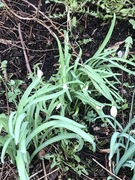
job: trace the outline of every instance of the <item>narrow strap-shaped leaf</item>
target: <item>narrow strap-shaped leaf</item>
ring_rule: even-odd
[[[1,162],[4,163],[4,157],[6,153],[6,151],[8,147],[10,142],[12,141],[13,137],[9,137],[5,143],[4,144],[3,148],[2,149],[1,158]]]
[[[128,157],[129,159],[131,155],[132,156],[135,151],[135,144],[133,144],[124,154],[120,160],[117,164],[115,171],[116,176],[117,175],[119,171],[122,166],[128,159]]]
[[[115,27],[116,15],[114,14],[111,25],[107,34],[104,40],[99,48],[96,52],[93,57],[96,57],[100,55],[100,54],[103,50],[107,44],[110,39],[111,38],[114,27]]]
[[[73,139],[74,138],[78,140],[79,142],[79,146],[78,150],[79,152],[82,148],[84,143],[83,142],[83,141],[80,136],[74,133],[67,133],[63,134],[60,134],[48,140],[43,143],[33,152],[31,156],[31,161],[35,155],[41,150],[47,146],[53,143],[66,139]]]

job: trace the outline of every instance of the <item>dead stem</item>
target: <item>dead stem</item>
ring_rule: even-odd
[[[51,172],[47,174],[45,175],[47,176],[44,176],[38,179],[39,180],[43,179],[45,177],[50,175],[59,170],[59,168],[56,169]]]
[[[111,175],[119,180],[123,180],[117,176],[107,169],[96,160],[93,158],[94,163],[95,162],[106,171]]]
[[[44,180],[48,180],[46,172],[45,164],[44,159],[42,159],[42,163],[44,174]]]
[[[21,29],[21,26],[19,22],[18,24],[18,28],[19,36],[21,43],[24,55],[26,64],[27,71],[30,73],[32,73],[29,63],[28,57],[26,51],[25,44],[23,40]]]

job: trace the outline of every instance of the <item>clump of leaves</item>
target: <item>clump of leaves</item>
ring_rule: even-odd
[[[59,66],[58,73],[52,77],[48,82],[42,80],[42,73],[39,69],[37,75],[33,73],[31,83],[23,94],[14,112],[11,112],[9,116],[2,114],[0,116],[0,128],[1,126],[0,145],[2,147],[1,162],[4,162],[5,154],[9,154],[12,161],[17,165],[20,178],[23,180],[28,179],[29,175],[29,165],[36,154],[47,146],[59,141],[65,145],[69,145],[69,139],[76,139],[74,153],[82,149],[85,140],[87,141],[91,150],[95,151],[96,145],[93,136],[84,131],[85,126],[81,124],[78,117],[78,122],[73,121],[70,113],[72,112],[75,116],[79,115],[80,110],[84,105],[88,110],[88,107],[96,113],[101,120],[105,115],[103,111],[103,107],[115,105],[118,106],[119,102],[123,101],[122,97],[119,94],[116,85],[121,83],[116,76],[121,74],[112,71],[117,68],[131,74],[135,75],[133,71],[128,69],[126,65],[130,65],[135,66],[135,63],[127,59],[128,52],[131,45],[131,36],[126,43],[126,49],[124,57],[120,58],[111,55],[117,51],[108,50],[104,50],[112,34],[115,24],[116,16],[114,15],[110,28],[106,37],[96,53],[84,63],[81,62],[82,49],[73,61],[73,54],[71,54],[71,48],[69,40],[68,32],[65,32],[64,45],[64,49],[62,44],[57,36],[55,36],[58,44],[59,54]],[[120,124],[114,121],[107,121],[115,128],[117,124],[121,128]],[[32,146],[34,146],[34,150],[31,155],[28,150]],[[107,103],[100,101],[100,96],[105,98]],[[75,160],[79,160],[73,152],[72,156]],[[124,67],[122,63],[126,63]],[[45,114],[42,118],[41,114]]]
[[[127,68],[126,69],[126,64],[130,65],[135,66],[134,62],[132,62],[126,59],[130,48],[132,44],[132,38],[128,37],[125,41],[126,46],[126,50],[123,58],[121,58],[110,56],[117,50],[108,50],[104,51],[104,49],[111,36],[113,29],[115,25],[115,21],[116,17],[115,18],[115,14],[110,27],[110,28],[103,42],[93,57],[89,58],[85,63],[82,63],[81,58],[82,53],[80,48],[80,53],[77,57],[72,66],[69,62],[72,62],[72,56],[70,53],[71,49],[69,41],[68,33],[65,33],[65,46],[63,52],[62,46],[58,38],[56,37],[58,43],[59,51],[59,61],[60,65],[59,70],[55,78],[55,83],[63,83],[64,87],[68,89],[67,97],[63,97],[60,102],[63,109],[66,109],[66,114],[74,110],[73,114],[78,111],[81,107],[82,103],[87,106],[89,106],[95,110],[100,116],[104,115],[103,111],[103,107],[115,105],[123,100],[119,94],[116,85],[121,84],[117,77],[121,73],[116,73],[111,70],[117,68],[126,72],[134,75],[135,73]],[[98,101],[100,96],[104,96],[108,101],[108,103]],[[75,106],[71,110],[72,102]],[[125,67],[120,63],[125,63]],[[65,103],[67,103],[66,105],[65,107]]]
[[[126,19],[129,17],[134,17],[135,13],[135,4],[134,0],[108,0],[110,1],[104,0],[98,0],[100,1],[92,0],[85,0],[87,1],[79,0],[49,0],[50,2],[54,2],[58,3],[63,4],[71,10],[69,11],[73,13],[75,12],[79,13],[78,12],[91,15],[92,16],[99,17],[103,19],[108,18],[112,18],[114,13],[118,16],[116,17],[122,19],[124,18]],[[96,8],[92,9],[88,7],[92,5]]]
[[[32,83],[28,87],[22,96],[16,108],[16,111],[11,112],[9,116],[2,114],[0,116],[0,128],[1,132],[0,137],[0,147],[2,148],[1,157],[1,162],[4,163],[5,154],[8,154],[12,162],[17,165],[19,175],[20,179],[25,180],[29,179],[29,166],[34,156],[41,150],[47,146],[55,142],[62,141],[69,139],[76,139],[78,143],[76,151],[80,151],[83,146],[83,139],[91,143],[93,151],[95,151],[95,144],[94,140],[92,136],[88,134],[83,130],[84,126],[72,120],[61,115],[52,115],[53,110],[57,108],[58,102],[60,97],[65,95],[63,94],[67,93],[68,89],[64,89],[62,84],[57,85],[53,85],[49,83],[43,82],[41,78],[42,74],[38,69],[38,75],[33,76]],[[34,151],[30,156],[28,149],[32,146],[34,146]],[[41,118],[40,113],[42,112],[46,114],[44,119]]]
[[[64,4],[66,6],[68,6],[71,12],[76,12],[77,10],[82,8],[86,3],[92,1],[90,0],[85,0],[87,1],[79,0],[62,0],[64,1],[60,0],[49,0],[50,2],[54,2]]]
[[[135,3],[133,0],[126,1],[128,0],[115,0],[105,1],[101,0],[97,2],[98,9],[99,15],[103,18],[107,18],[112,17],[112,16],[114,13],[118,16],[116,17],[121,19],[129,17],[134,17],[135,13],[135,7],[134,9]],[[102,10],[102,11],[100,10],[101,8]],[[104,11],[104,13],[101,12]]]
[[[135,132],[134,127],[135,121],[135,117],[133,117],[134,106],[135,90],[135,89],[134,89],[131,106],[131,109],[129,117],[129,121],[125,128],[121,127],[121,130],[120,128],[118,133],[118,131],[114,132],[114,133],[111,139],[110,147],[110,151],[109,160],[112,165],[112,170],[115,175],[119,175],[118,174],[120,170],[121,169],[126,167],[130,169],[133,173],[132,179],[135,179],[135,164],[134,160],[135,156],[134,157],[135,141]],[[115,165],[114,163],[115,161]]]

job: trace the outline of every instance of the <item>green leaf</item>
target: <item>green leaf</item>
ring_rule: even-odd
[[[79,135],[85,140],[88,141],[92,146],[94,152],[96,147],[95,144],[95,143],[91,135],[88,134],[79,128],[77,126],[81,126],[79,124],[74,122],[75,121],[69,120],[71,121],[67,122],[63,120],[53,120],[55,121],[51,121],[43,124],[36,128],[27,138],[26,144],[27,146],[30,142],[36,135],[44,130],[45,130],[52,127],[52,129],[59,128],[64,128],[74,132]],[[74,125],[74,123],[78,125],[76,126]]]
[[[8,126],[8,117],[4,114],[0,114],[0,132],[1,134],[1,130],[4,128],[6,131],[7,133],[9,131]]]
[[[16,162],[19,175],[20,179],[21,180],[29,180],[29,175],[28,177],[27,169],[25,165],[26,165],[24,161],[24,157],[22,156],[24,156],[19,150],[17,151]]]
[[[135,144],[133,144],[124,154],[121,158],[119,162],[118,161],[115,171],[116,176],[117,175],[120,169],[123,165],[130,157],[131,156],[134,154],[135,148]]]
[[[133,28],[134,30],[135,28],[135,20],[134,19],[130,19],[129,21]]]
[[[110,39],[112,35],[113,30],[115,26],[116,19],[116,15],[114,14],[112,22],[108,32],[104,40],[99,48],[96,52],[93,57],[94,58],[98,57],[105,47]]]
[[[15,136],[15,144],[17,145],[19,142],[19,140],[21,132],[20,129],[21,131],[21,125],[24,120],[25,116],[26,118],[26,113],[23,113],[18,116],[16,121],[14,134]]]
[[[62,133],[64,134],[60,134],[48,140],[43,143],[37,148],[35,150],[32,154],[31,157],[31,161],[37,153],[41,150],[47,146],[59,141],[66,139],[73,139],[74,138],[78,140],[79,141],[78,150],[79,152],[82,148],[84,143],[83,142],[83,141],[79,135],[72,133]]]
[[[119,137],[120,133],[119,132],[115,132],[115,134],[114,132],[111,138],[110,149],[109,160],[111,160],[115,153],[117,149],[116,148],[117,138]]]
[[[11,112],[10,116],[9,117],[9,124],[8,122],[9,128],[9,132],[12,137],[15,138],[14,132],[15,122],[16,112]]]
[[[7,151],[7,149],[13,138],[14,137],[9,137],[4,144],[4,145],[2,149],[1,158],[1,162],[4,163],[4,157]]]

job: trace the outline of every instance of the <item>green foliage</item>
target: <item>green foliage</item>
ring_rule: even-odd
[[[86,3],[92,1],[90,0],[84,0],[86,1],[80,0],[63,0],[65,1],[59,0],[49,0],[50,2],[54,2],[64,4],[64,5],[69,7],[71,12],[76,12],[76,10],[81,9]]]
[[[60,142],[60,146],[68,157],[74,159],[74,162],[64,162],[64,158],[61,154],[56,158],[55,154],[47,157],[53,159],[53,163],[52,166],[56,165],[59,166],[66,164],[65,172],[69,168],[71,168],[79,174],[83,173],[87,174],[76,153],[82,149],[85,142],[87,142],[90,150],[95,151],[96,145],[94,141],[94,137],[90,134],[84,131],[88,129],[84,124],[93,122],[99,118],[113,127],[116,131],[117,127],[123,131],[122,135],[118,132],[114,133],[113,138],[112,136],[110,159],[111,160],[116,150],[122,148],[124,149],[128,147],[123,144],[123,140],[117,143],[118,137],[127,139],[127,130],[129,126],[125,130],[115,118],[105,115],[103,109],[104,108],[115,106],[119,108],[119,104],[125,100],[119,95],[117,87],[120,83],[117,76],[122,75],[113,70],[118,68],[118,72],[124,71],[135,76],[135,72],[127,68],[128,65],[135,66],[135,63],[129,59],[127,59],[129,51],[132,45],[132,38],[128,36],[125,42],[125,52],[122,58],[116,57],[116,50],[110,50],[105,48],[112,34],[115,25],[116,17],[114,13],[112,22],[108,32],[103,42],[93,57],[89,58],[86,62],[82,62],[82,52],[81,47],[78,55],[76,56],[71,52],[70,39],[67,31],[64,32],[64,47],[57,36],[55,35],[59,51],[59,66],[58,73],[52,76],[48,82],[41,78],[42,73],[38,68],[37,75],[35,73],[31,74],[31,82],[23,94],[18,90],[22,82],[12,80],[8,82],[8,88],[9,101],[16,103],[16,111],[11,112],[9,116],[2,114],[0,116],[0,147],[2,148],[1,157],[1,162],[4,163],[5,154],[8,154],[12,162],[17,165],[19,175],[20,179],[25,180],[29,179],[29,166],[35,156],[44,148],[57,142]],[[4,61],[1,67],[4,76],[6,72],[6,62]],[[117,174],[123,163],[121,159],[115,172]],[[81,123],[79,115],[82,110],[84,111],[84,118]],[[133,169],[134,163],[128,160],[127,167],[130,163]],[[31,155],[29,152],[31,147],[34,149]],[[129,148],[129,152],[133,151],[134,146],[130,146],[133,148]],[[130,137],[131,143],[134,143],[133,137]],[[71,120],[75,118],[78,122]],[[11,98],[15,92],[15,97]],[[19,94],[19,104],[17,98]],[[105,100],[101,102],[101,98]],[[129,158],[129,154],[125,161]],[[73,144],[70,139],[73,139]]]
[[[4,7],[4,3],[0,2],[0,8],[3,8]]]
[[[64,96],[60,102],[65,114],[70,114],[70,112],[79,116],[80,108],[82,111],[82,106],[88,107],[92,110],[98,114],[100,119],[102,118],[113,127],[115,131],[118,129],[124,130],[119,122],[115,119],[104,115],[103,108],[114,105],[118,107],[122,100],[124,103],[124,99],[119,95],[117,87],[120,82],[117,77],[121,74],[116,72],[117,68],[119,73],[122,70],[130,74],[135,75],[134,72],[127,68],[128,65],[135,66],[135,64],[132,60],[128,59],[127,60],[129,51],[132,46],[132,37],[127,37],[125,41],[125,51],[123,57],[120,58],[112,54],[116,54],[117,49],[113,50],[113,51],[108,49],[104,50],[112,34],[115,23],[115,14],[110,28],[106,37],[96,53],[89,59],[84,63],[82,63],[81,58],[82,53],[80,48],[80,54],[76,58],[72,65],[72,56],[70,53],[71,49],[69,45],[69,40],[68,35],[69,34],[65,33],[65,46],[63,51],[62,45],[57,37],[56,38],[58,43],[59,51],[59,61],[60,65],[58,73],[55,78],[55,83],[62,83],[67,90],[68,88],[68,93]],[[115,146],[119,133],[114,133],[112,143],[110,148],[114,151],[118,148],[125,148],[125,145],[123,143],[119,143]],[[107,103],[99,101],[100,97],[107,99]],[[85,116],[86,121],[92,122],[91,117]],[[93,118],[93,122],[99,118],[94,118],[95,113],[92,114]],[[115,72],[112,70],[115,69]]]
[[[29,165],[36,154],[41,150],[47,146],[58,141],[63,141],[67,139],[76,139],[78,143],[76,151],[80,151],[83,146],[83,139],[91,144],[91,148],[95,151],[95,143],[93,137],[88,134],[82,130],[84,126],[70,119],[63,116],[56,115],[52,115],[53,110],[57,108],[58,102],[60,97],[65,95],[69,89],[64,89],[62,84],[57,85],[53,85],[42,81],[40,77],[35,76],[35,77],[22,96],[17,106],[17,110],[10,113],[9,117],[2,114],[0,116],[0,125],[2,134],[0,136],[0,147],[2,147],[1,160],[2,164],[4,161],[5,154],[9,155],[13,163],[16,163],[20,179],[28,179],[29,175]],[[31,155],[29,154],[28,149],[33,145],[35,149]],[[47,115],[44,119],[41,118],[40,113],[43,112]],[[53,129],[55,133],[52,133]]]
[[[68,143],[64,148],[64,150],[65,154],[63,155],[63,153],[58,152],[51,154],[47,153],[45,156],[45,159],[50,160],[52,161],[51,168],[54,168],[55,166],[59,166],[59,167],[63,173],[63,174],[69,170],[70,169],[71,169],[79,175],[81,175],[83,173],[87,175],[88,175],[88,171],[87,173],[86,168],[82,163],[81,165],[81,161],[78,155],[76,155],[76,149],[74,149],[70,146],[69,145]],[[65,162],[65,158],[64,156],[66,156],[66,160]]]
[[[92,16],[99,17],[103,19],[108,18],[112,18],[114,13],[117,15],[117,18],[124,19],[124,18],[127,19],[127,17],[134,17],[135,15],[135,4],[134,0],[98,0],[85,0],[87,1],[81,0],[50,0],[47,2],[54,2],[58,3],[63,4],[67,7],[69,8],[70,12],[74,12],[88,14]],[[96,8],[92,9],[88,7],[92,5]]]
[[[97,116],[96,112],[95,114],[93,110],[90,111],[89,110],[85,116],[84,115],[84,120],[90,124],[94,122],[96,117],[97,117]]]
[[[134,17],[135,13],[135,2],[132,0],[111,0],[109,1],[105,0],[101,0],[97,2],[99,16],[100,16],[104,19],[105,18],[113,17],[112,16],[114,13],[118,16],[116,17],[122,19],[125,18],[130,17]],[[102,11],[100,10],[101,8],[102,10]],[[103,12],[105,13],[102,13]]]
[[[135,28],[135,20],[134,19],[130,19],[129,22],[132,26],[133,28],[134,30]]]
[[[2,93],[6,94],[7,93],[8,99],[9,102],[14,103],[17,107],[17,102],[19,98],[22,94],[21,86],[24,82],[21,80],[14,80],[10,77],[7,77],[7,62],[5,59],[3,62],[2,60],[1,67],[2,76],[0,78],[2,82],[5,86],[5,89],[7,89],[2,91]],[[7,92],[5,91],[7,90]]]
[[[0,68],[4,77],[5,79],[6,77],[6,73],[7,65],[7,61],[5,59],[3,62],[2,60],[1,67]],[[2,77],[1,78],[2,80]]]
[[[22,89],[21,91],[20,87],[23,83],[23,81],[19,80],[13,80],[11,79],[8,83],[7,87],[8,86],[9,87],[8,90],[8,101],[10,102],[14,102],[16,105],[17,99],[18,97],[22,95]]]
[[[120,96],[116,87],[120,82],[117,77],[119,74],[112,71],[113,68],[117,68],[126,71],[127,73],[135,75],[135,73],[124,66],[120,63],[125,63],[126,65],[130,65],[135,66],[133,62],[126,60],[127,54],[131,45],[131,36],[125,40],[126,51],[125,52],[124,58],[120,58],[111,56],[116,51],[107,50],[103,52],[104,49],[111,36],[115,23],[115,14],[111,26],[105,39],[97,51],[94,56],[89,59],[84,63],[80,63],[81,61],[81,53],[82,55],[81,48],[79,54],[74,61],[73,65],[70,65],[70,62],[72,62],[72,55],[69,53],[70,49],[69,43],[69,38],[67,32],[65,35],[65,43],[64,52],[63,52],[61,43],[57,37],[56,38],[58,43],[59,51],[59,63],[60,65],[58,73],[55,77],[55,83],[62,83],[67,89],[67,97],[63,96],[60,102],[62,106],[66,111],[69,115],[69,110],[71,113],[71,105],[74,104],[74,105],[78,104],[78,106],[74,106],[72,109],[74,115],[77,109],[81,109],[82,102],[87,106],[91,106],[100,116],[104,115],[102,108],[106,106],[116,105],[122,101],[123,101],[122,97]],[[100,96],[104,96],[108,101],[108,103],[100,102],[98,100]],[[65,105],[66,102],[66,107]]]
[[[112,137],[111,139],[110,146],[110,152],[109,159],[110,163],[115,160],[115,166],[111,167],[114,169],[114,174],[118,175],[119,172],[121,168],[127,167],[130,168],[131,171],[133,171],[133,175],[132,179],[134,179],[135,177],[135,169],[134,158],[135,140],[135,133],[134,126],[135,122],[135,118],[134,116],[131,120],[132,115],[129,119],[129,123],[127,124],[125,128],[121,128],[119,132],[115,132]],[[131,106],[131,111],[130,113],[132,114],[134,104],[135,90],[134,88],[132,103]],[[113,163],[112,164],[113,166]]]

